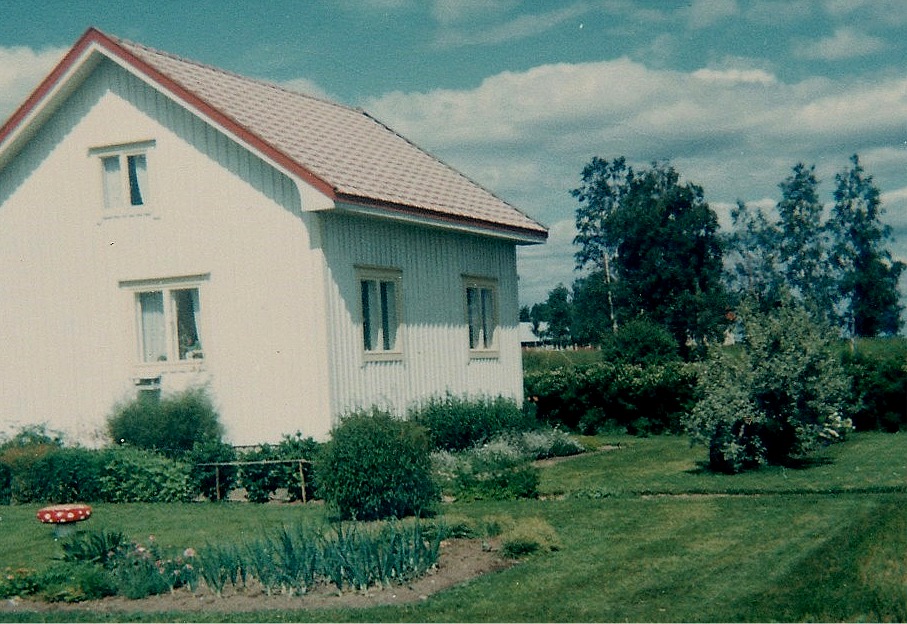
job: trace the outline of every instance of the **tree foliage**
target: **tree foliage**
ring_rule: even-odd
[[[574,242],[581,247],[576,256],[578,267],[593,266],[605,272],[608,296],[613,298],[614,317],[626,320],[642,316],[665,326],[683,348],[692,340],[701,343],[720,337],[727,308],[717,216],[705,200],[702,187],[691,183],[681,183],[679,174],[669,165],[654,163],[649,168],[636,173],[621,157],[611,162],[596,158],[583,171],[581,187],[571,192],[581,202],[576,214],[577,235]]]
[[[802,305],[786,296],[770,313],[763,312],[748,304],[741,306],[739,317],[743,339],[739,349],[714,348],[699,380],[702,398],[684,420],[684,426],[693,439],[707,445],[710,450],[710,464],[713,469],[726,472],[738,472],[764,463],[783,464],[812,452],[822,444],[838,440],[850,429],[850,422],[844,412],[851,382],[831,348],[826,327],[816,322]]]
[[[840,273],[839,290],[844,303],[844,322],[851,335],[861,337],[896,334],[902,326],[901,315],[902,307],[899,302],[898,281],[907,264],[893,259],[885,245],[892,239],[891,227],[880,223],[884,210],[881,205],[880,192],[870,175],[866,175],[857,155],[852,155],[850,167],[836,175],[835,201],[828,227],[831,236],[832,254]]]

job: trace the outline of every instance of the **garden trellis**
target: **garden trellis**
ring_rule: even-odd
[[[195,464],[200,467],[215,467],[215,473],[217,501],[221,500],[220,471],[220,467],[233,466],[240,467],[246,465],[296,464],[298,464],[298,472],[300,480],[302,502],[307,504],[306,487],[306,482],[303,467],[304,464],[312,464],[312,461],[304,459],[276,459],[272,460],[242,460],[223,462],[208,462]]]

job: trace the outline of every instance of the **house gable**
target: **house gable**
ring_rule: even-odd
[[[105,35],[90,28],[66,57],[0,131],[0,167],[30,123],[39,122],[45,109],[53,109],[54,101],[66,91],[68,81],[77,80],[98,54],[106,56],[161,90],[287,174],[322,193],[333,205],[315,202],[305,209],[341,208],[390,218],[430,222],[436,226],[470,230],[509,239],[519,244],[543,242],[548,234],[544,227],[361,111],[283,89],[274,85],[250,79]]]

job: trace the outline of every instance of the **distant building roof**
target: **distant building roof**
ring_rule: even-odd
[[[547,228],[426,152],[363,111],[296,92],[269,83],[244,77],[105,34],[91,27],[17,112],[0,129],[0,167],[4,149],[15,140],[20,127],[37,117],[37,112],[53,98],[93,52],[101,53],[147,81],[153,83],[336,201],[394,214],[483,229],[527,243],[545,241]]]

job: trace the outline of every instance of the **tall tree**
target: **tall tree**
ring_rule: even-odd
[[[731,290],[748,299],[757,302],[762,309],[768,309],[779,300],[785,280],[779,265],[778,241],[780,233],[775,225],[769,222],[764,212],[759,208],[751,208],[739,200],[736,206],[731,210],[732,230],[726,238],[726,254],[728,258],[729,270],[728,277]]]
[[[612,318],[607,307],[603,303],[607,301],[609,293],[607,284],[602,271],[594,271],[587,275],[576,279],[572,285],[573,323],[571,327],[572,340],[577,344],[590,345],[600,345],[605,338],[613,333]]]
[[[611,267],[617,251],[617,244],[608,234],[608,222],[620,207],[634,177],[633,169],[627,165],[624,156],[608,161],[595,157],[584,168],[580,187],[570,192],[580,202],[575,219],[577,234],[573,242],[580,247],[575,256],[577,269],[592,267],[604,279],[606,303],[612,331],[617,332],[617,322],[612,289],[614,278]]]
[[[818,197],[818,181],[815,175],[815,166],[806,167],[802,162],[793,167],[793,173],[779,185],[782,192],[782,199],[777,205],[778,218],[778,260],[787,284],[795,294],[827,320],[834,322],[836,305],[838,299],[829,254],[829,242],[826,230],[822,222],[823,206]]]
[[[702,188],[692,183],[681,184],[678,173],[671,166],[656,164],[638,173],[627,167],[622,157],[610,162],[595,158],[583,171],[583,186],[573,192],[581,204],[577,212],[577,263],[580,267],[590,263],[604,269],[604,258],[610,258],[608,265],[618,279],[610,279],[608,292],[614,296],[614,318],[622,314],[626,318],[645,317],[668,328],[681,346],[692,340],[700,343],[721,336],[727,305],[727,299],[722,280],[722,249],[717,235],[718,225],[717,217],[705,200]]]
[[[546,340],[558,347],[565,347],[572,342],[571,336],[572,312],[569,290],[561,283],[548,293],[546,304],[548,319],[548,325],[544,336]]]
[[[834,206],[827,227],[831,237],[833,264],[841,271],[839,288],[844,301],[846,327],[852,336],[870,337],[882,334],[892,335],[897,333],[902,325],[898,286],[900,276],[907,266],[902,262],[893,260],[885,244],[892,240],[891,228],[880,221],[885,209],[881,206],[880,193],[871,176],[866,174],[856,154],[850,158],[851,165],[835,176]]]

